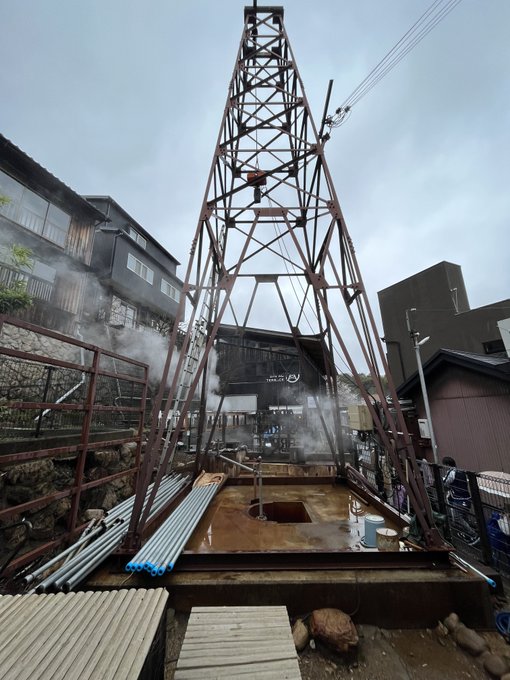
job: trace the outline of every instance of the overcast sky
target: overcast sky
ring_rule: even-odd
[[[0,132],[80,194],[109,194],[182,263],[177,273],[183,278],[243,25],[243,1],[233,0],[81,0],[0,0],[2,27],[0,46]],[[462,265],[472,308],[510,297],[509,176],[510,0],[465,0],[355,107],[349,122],[334,131],[326,147],[326,156],[355,246],[373,306],[377,308],[377,291],[444,259]],[[338,107],[433,0],[294,0],[285,3],[285,24],[315,119],[318,124],[329,79],[335,80],[331,109]]]

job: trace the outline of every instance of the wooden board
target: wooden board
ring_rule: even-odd
[[[243,678],[270,680],[300,680],[301,676],[286,608],[282,606],[268,607],[196,607],[192,609],[174,677],[177,680],[201,680]]]

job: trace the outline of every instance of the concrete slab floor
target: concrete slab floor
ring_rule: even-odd
[[[212,502],[187,544],[184,550],[199,553],[209,553],[213,552],[289,550],[360,551],[368,550],[361,544],[365,531],[365,514],[381,514],[355,496],[348,487],[330,484],[309,484],[305,485],[268,485],[263,487],[263,503],[302,504],[310,518],[308,522],[292,522],[262,521],[248,513],[255,496],[253,486],[228,486],[223,488]],[[386,527],[397,529],[390,520],[386,519]],[[258,514],[258,505],[254,504],[253,513]]]

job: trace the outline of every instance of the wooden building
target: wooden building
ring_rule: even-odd
[[[106,219],[101,212],[3,136],[0,135],[0,244],[0,282],[7,285],[21,278],[26,281],[28,292],[33,300],[32,307],[17,315],[31,322],[61,332],[74,335],[80,322],[85,300],[87,277],[90,270],[95,228]],[[29,248],[32,253],[33,266],[22,271],[15,267],[10,256],[10,249],[13,244]]]
[[[453,457],[460,468],[476,471],[499,471],[510,473],[510,358],[502,356],[490,356],[446,349],[440,349],[423,366],[431,410],[432,421],[440,459],[447,455]],[[398,388],[399,398],[414,400],[417,418],[425,418],[424,406],[418,375],[416,374]],[[431,461],[430,439],[418,439],[418,446],[426,457]]]

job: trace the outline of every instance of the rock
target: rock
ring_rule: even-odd
[[[93,520],[100,520],[104,518],[105,514],[104,509],[88,509],[83,513],[83,517],[84,521],[89,522]]]
[[[27,537],[27,531],[26,527],[19,525],[8,529],[7,529],[2,532],[4,534],[5,546],[7,550],[13,550],[26,541]]]
[[[64,498],[59,500],[52,504],[52,510],[55,520],[58,520],[62,518],[66,518],[71,508],[71,500],[68,498]]]
[[[500,680],[510,680],[510,673],[506,673],[502,676],[501,676]]]
[[[509,669],[507,661],[500,655],[489,652],[482,653],[482,660],[484,669],[491,675],[497,678],[505,675]]]
[[[6,499],[9,504],[16,505],[31,501],[36,498],[43,497],[55,490],[51,482],[44,482],[40,484],[28,485],[19,484],[12,486],[7,486],[5,492]]]
[[[131,458],[133,460],[136,453],[137,443],[135,442],[130,442],[122,445],[120,451],[120,455],[121,459],[125,462],[131,462]]]
[[[316,644],[314,639],[310,639],[309,644],[311,649],[314,650],[316,649]]]
[[[54,474],[54,465],[52,461],[47,458],[42,460],[36,460],[14,466],[8,469],[6,475],[6,480],[8,484],[15,485],[31,485],[43,482],[47,483],[53,480]]]
[[[438,622],[438,624],[435,630],[436,635],[440,638],[443,638],[448,636],[449,632],[448,628],[441,622]]]
[[[448,630],[452,634],[456,628],[461,624],[460,620],[457,614],[455,613],[450,613],[446,618],[444,621],[444,625]]]
[[[297,651],[301,651],[308,645],[309,639],[309,634],[308,630],[306,626],[301,619],[297,619],[292,628],[292,633],[295,646]]]
[[[120,454],[118,451],[111,449],[106,449],[104,450],[99,450],[94,452],[93,456],[95,463],[101,467],[108,468],[115,464],[119,462],[120,458]]]
[[[41,511],[38,515],[31,518],[33,528],[31,531],[31,537],[36,541],[54,538],[55,520],[52,514],[48,514],[43,511]]]
[[[464,624],[459,624],[454,630],[453,634],[454,638],[458,645],[474,656],[478,656],[488,650],[487,642],[475,631],[466,627]]]
[[[104,494],[101,504],[101,508],[107,511],[113,508],[118,502],[117,496],[112,489],[107,489]]]
[[[330,647],[340,652],[347,652],[352,647],[358,645],[358,635],[355,627],[350,617],[339,609],[326,608],[313,611],[310,618],[310,632],[313,637],[317,638]]]
[[[103,478],[108,476],[108,471],[105,467],[96,466],[98,467],[93,467],[88,470],[87,475],[87,479],[90,481],[95,481]]]

